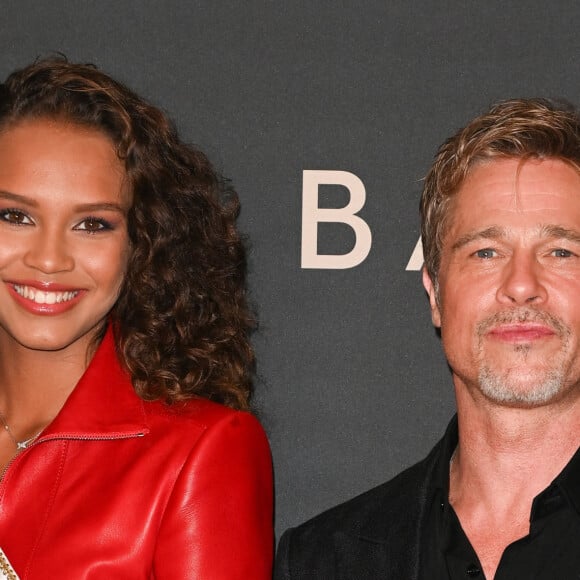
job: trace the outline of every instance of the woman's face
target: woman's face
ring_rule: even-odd
[[[131,194],[124,168],[107,136],[95,130],[64,122],[43,119],[23,121],[0,132],[0,349],[15,345],[35,350],[54,351],[76,346],[85,349],[116,301],[123,281],[129,253],[127,215],[131,202]]]

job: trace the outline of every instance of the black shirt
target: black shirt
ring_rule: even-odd
[[[580,449],[552,483],[533,500],[530,517],[530,533],[506,547],[493,580],[580,580]],[[449,462],[458,441],[457,420],[450,424],[443,441],[443,453],[435,471],[435,479],[430,487],[426,523],[423,534],[421,562],[422,578],[433,580],[464,580],[468,579],[485,580],[478,558],[448,500],[449,490]]]

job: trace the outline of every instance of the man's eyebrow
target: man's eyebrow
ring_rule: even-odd
[[[580,232],[576,230],[557,225],[544,225],[541,229],[541,236],[548,238],[554,238],[565,239],[576,243],[580,243]]]
[[[496,226],[492,226],[481,230],[473,231],[465,234],[455,241],[452,246],[452,250],[457,250],[466,245],[474,241],[485,239],[494,240],[503,239],[507,237],[507,231],[503,228]],[[540,231],[540,236],[544,238],[565,239],[576,243],[580,243],[580,231],[568,228],[558,225],[550,225],[542,225]]]
[[[507,234],[505,229],[497,226],[490,226],[490,227],[480,230],[469,232],[457,239],[452,246],[453,252],[474,241],[484,239],[496,240],[505,238]]]
[[[32,207],[38,207],[38,203],[34,200],[26,196],[10,192],[4,190],[0,190],[0,199],[2,199],[15,202],[15,203],[22,204]]]

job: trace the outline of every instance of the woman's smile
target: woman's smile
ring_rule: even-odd
[[[83,349],[102,325],[117,299],[124,279],[129,251],[127,215],[131,200],[124,167],[108,137],[97,131],[62,122],[40,119],[21,122],[0,133],[0,282],[0,347],[5,352],[12,345],[38,350],[56,351],[75,345]]]
[[[25,283],[9,283],[7,285],[11,296],[13,297],[17,304],[29,312],[41,315],[56,315],[61,314],[74,307],[80,300],[84,293],[82,289],[57,287],[52,284],[48,285],[44,284],[31,282]]]

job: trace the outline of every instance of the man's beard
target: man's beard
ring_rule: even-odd
[[[560,319],[549,314],[529,309],[521,309],[513,311],[500,312],[479,323],[477,329],[479,340],[479,353],[482,363],[478,377],[479,387],[483,395],[495,402],[510,406],[529,407],[541,406],[557,398],[566,385],[566,355],[569,347],[571,331]],[[516,324],[525,322],[537,322],[549,326],[561,341],[559,352],[540,367],[528,373],[518,365],[514,370],[500,370],[491,366],[484,358],[482,340],[489,329],[499,324]],[[532,348],[528,343],[511,346],[521,358],[523,365]]]

